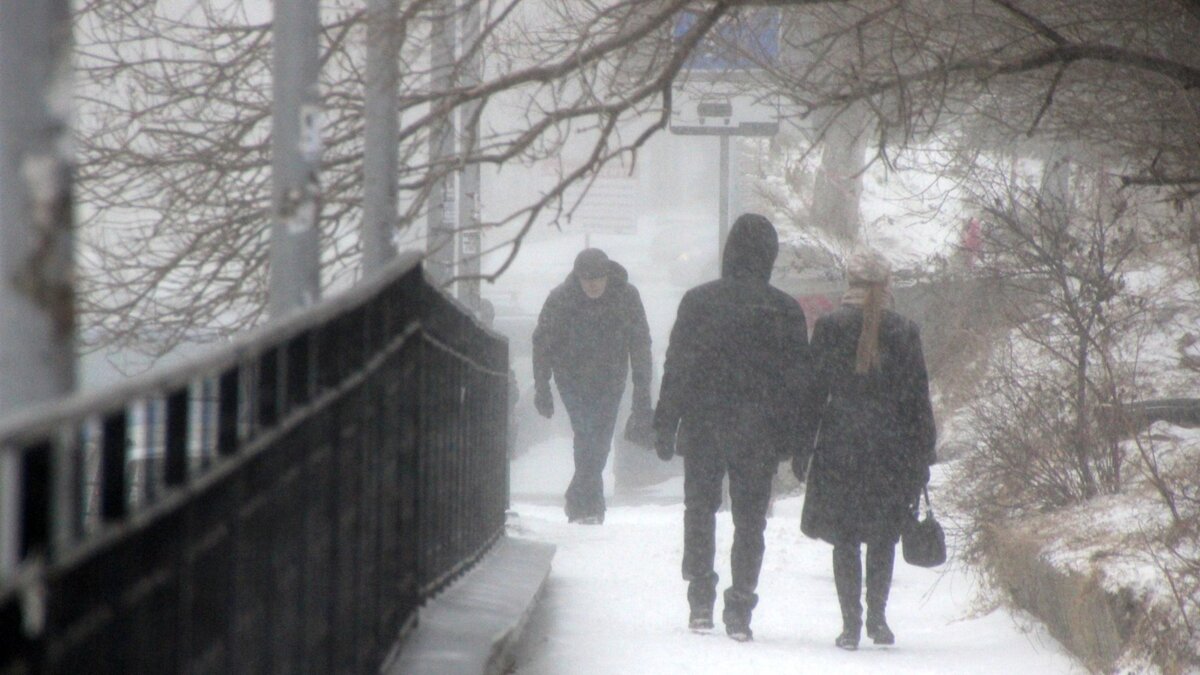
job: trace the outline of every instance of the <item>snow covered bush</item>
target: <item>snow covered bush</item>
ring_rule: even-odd
[[[1187,234],[1193,222],[1187,210],[1104,186],[1103,176],[1076,167],[1054,180],[1014,185],[1010,177],[979,189],[975,201],[987,215],[982,272],[997,284],[1011,329],[992,344],[976,396],[955,418],[956,432],[972,446],[953,470],[952,490],[967,512],[967,555],[997,566],[994,534],[1015,530],[1039,544],[1036,555],[1066,575],[1093,580],[1112,597],[1130,597],[1137,607],[1123,670],[1140,671],[1152,664],[1163,672],[1193,672],[1200,660],[1200,433],[1160,422],[1144,429],[1127,410],[1128,404],[1153,399],[1200,396],[1194,359],[1200,355],[1200,274]]]
[[[980,182],[973,198],[985,215],[982,273],[995,282],[1014,330],[992,355],[991,375],[984,384],[984,395],[972,408],[980,447],[970,460],[971,477],[982,512],[996,517],[1027,510],[1055,509],[1120,489],[1123,454],[1098,419],[1099,405],[1115,403],[1129,387],[1119,353],[1121,338],[1135,327],[1147,303],[1126,288],[1125,275],[1142,242],[1135,232],[1136,215],[1122,199],[1105,194],[1098,180],[1079,171],[1071,182],[1066,163],[1046,171],[1038,185],[1027,179],[998,174],[992,182]]]

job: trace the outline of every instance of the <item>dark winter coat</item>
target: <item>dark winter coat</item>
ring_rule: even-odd
[[[768,284],[778,247],[777,233],[765,218],[742,216],[735,225],[726,242],[720,279],[688,290],[681,302],[668,346],[655,421],[657,433],[673,436],[681,422],[684,427],[702,420],[730,426],[750,412],[769,421],[770,447],[758,449],[775,456],[789,456],[805,436],[803,415],[796,404],[808,375],[808,348],[805,315],[794,298]],[[684,455],[689,451],[681,440],[675,451]],[[686,439],[689,434],[679,433],[679,439]]]
[[[935,430],[918,327],[913,322],[893,312],[884,310],[879,331],[880,367],[860,376],[853,371],[863,316],[862,308],[843,306],[817,321],[812,342],[814,369],[807,405],[819,411],[819,431],[809,472],[802,518],[803,533],[833,543],[896,542],[918,493],[928,480],[930,466],[935,460]]]
[[[616,262],[608,261],[611,266],[605,293],[594,300],[585,294],[575,273],[571,273],[564,282],[551,291],[541,311],[533,336],[533,367],[535,383],[539,388],[548,387],[552,374],[560,389],[566,388],[588,398],[622,390],[631,365],[635,407],[650,408],[651,356],[651,340],[645,312],[639,293],[628,281],[628,272]]]

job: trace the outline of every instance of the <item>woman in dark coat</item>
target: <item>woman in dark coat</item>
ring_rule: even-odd
[[[894,644],[894,636],[886,622],[885,609],[891,582],[896,544],[929,477],[929,466],[934,460],[935,430],[919,333],[915,323],[883,307],[889,302],[890,267],[879,253],[866,252],[853,255],[846,266],[850,285],[840,308],[817,321],[811,345],[813,368],[809,405],[819,413],[819,430],[809,473],[801,526],[805,535],[833,543],[833,569],[844,629],[835,642],[840,648],[857,649],[862,623],[862,569],[860,549],[866,543],[867,634],[877,644]],[[803,458],[799,458],[798,475],[803,475]]]

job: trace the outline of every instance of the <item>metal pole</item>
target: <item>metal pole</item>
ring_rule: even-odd
[[[318,91],[319,55],[319,0],[275,0],[273,50],[274,104],[272,126],[273,215],[271,237],[268,313],[273,319],[316,302],[320,296],[319,244],[317,224],[320,205],[318,180],[321,149],[321,115]]]
[[[397,0],[368,0],[364,144],[364,199],[361,241],[364,278],[380,270],[397,254],[393,240],[397,209],[398,88],[399,70],[398,37],[396,33]]]
[[[7,448],[0,448],[0,585],[14,576],[21,562],[20,557],[20,516],[22,493],[20,476],[21,468],[21,457],[19,453]]]
[[[723,258],[724,248],[728,236],[730,225],[730,143],[728,134],[719,136],[720,143],[719,176],[719,242],[718,275]]]
[[[69,120],[72,99],[70,6],[68,0],[1,0],[0,5],[0,417],[24,406],[69,394],[76,386],[75,319],[73,276],[73,175]],[[22,457],[12,448],[0,447],[0,582],[9,577],[19,563]],[[70,516],[59,502],[52,510],[53,536],[56,543],[68,529]],[[51,488],[56,498],[66,486],[61,478],[69,475],[60,452],[53,459],[58,480]]]
[[[435,180],[430,190],[427,218],[426,265],[430,280],[437,286],[444,286],[453,276],[455,254],[453,237],[455,228],[455,189],[454,172],[447,172],[445,177]],[[449,90],[453,85],[455,48],[457,33],[454,0],[438,0],[432,10],[431,89],[436,92]],[[454,154],[455,144],[453,116],[446,113],[431,131],[429,142],[430,170],[436,174],[445,171]],[[441,103],[435,99],[431,104],[436,108]]]
[[[478,277],[481,270],[482,233],[481,228],[481,205],[480,198],[481,184],[480,167],[477,162],[467,162],[461,172],[458,219],[459,229],[460,275],[467,278],[459,282],[459,297],[470,309],[478,309],[480,302],[481,289]],[[471,51],[464,65],[462,84],[467,87],[477,86],[482,80],[482,45],[478,44],[481,26],[480,1],[467,0],[468,4],[464,20],[462,42],[464,52]],[[469,158],[478,148],[479,125],[476,116],[480,109],[480,102],[473,102],[463,107],[461,114],[462,138],[462,155]]]
[[[75,388],[75,315],[73,279],[73,175],[69,121],[71,102],[71,26],[69,4],[66,0],[3,0],[0,4],[0,268],[0,416],[26,405],[62,396]]]

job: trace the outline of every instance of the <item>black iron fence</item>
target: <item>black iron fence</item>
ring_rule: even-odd
[[[78,398],[24,415],[0,432],[0,673],[317,673],[374,671],[422,602],[472,564],[501,535],[508,494],[506,437],[507,346],[425,282],[419,265],[410,259],[368,283],[278,325],[270,326],[204,359],[96,396]]]

